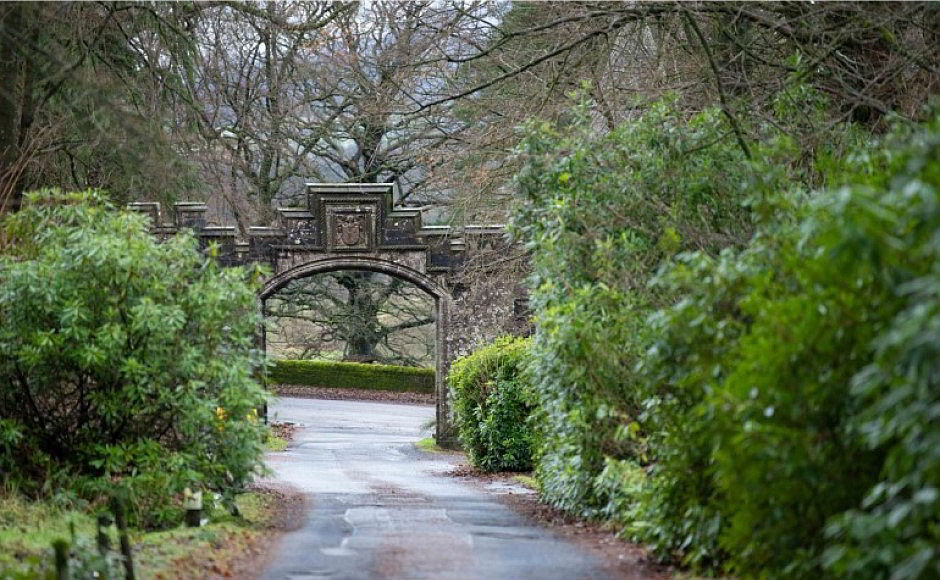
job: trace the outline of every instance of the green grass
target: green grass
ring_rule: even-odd
[[[443,449],[438,445],[433,437],[427,437],[416,442],[415,446],[421,451],[429,453],[447,453],[447,451]]]
[[[210,515],[211,523],[199,528],[178,527],[168,530],[139,534],[133,538],[138,576],[142,578],[157,578],[202,577],[207,569],[216,568],[215,572],[224,576],[228,570],[227,560],[244,552],[270,522],[273,511],[273,502],[268,495],[250,492],[237,496],[236,501],[241,516],[236,517],[219,508]]]
[[[236,501],[241,516],[233,516],[223,509],[217,509],[210,514],[210,523],[200,528],[181,527],[153,532],[131,531],[131,541],[134,548],[135,568],[138,578],[148,579],[153,578],[203,577],[207,575],[227,575],[230,560],[251,552],[252,546],[272,523],[275,505],[272,496],[260,493],[250,492],[237,496]],[[93,545],[96,532],[95,520],[91,514],[80,510],[59,508],[47,501],[28,502],[18,497],[0,495],[0,578],[5,569],[16,569],[23,559],[34,557],[49,557],[52,540],[61,539],[71,540],[70,523],[74,523],[76,539]],[[112,547],[118,545],[116,532],[112,526],[110,531]]]
[[[245,522],[254,525],[266,525],[270,524],[274,508],[274,502],[271,496],[266,494],[250,492],[236,496],[236,504],[239,510],[241,519]]]
[[[514,475],[513,479],[517,481],[523,485],[533,490],[538,491],[539,487],[538,481],[531,475]]]
[[[455,455],[463,455],[463,451],[459,448],[446,448],[439,445],[433,437],[428,437],[415,442],[415,447],[419,450],[428,453]]]
[[[135,552],[135,570],[140,578],[174,577],[174,570],[178,575],[181,568],[188,568],[192,566],[181,565],[181,561],[203,557],[211,551],[220,549],[240,531],[241,527],[230,521],[209,524],[198,528],[177,527],[173,529],[134,536],[132,542]]]
[[[265,441],[265,447],[267,451],[272,452],[281,452],[285,450],[288,446],[288,442],[286,439],[279,437],[275,435],[268,435]]]
[[[0,496],[0,571],[4,566],[17,562],[16,558],[39,554],[48,549],[55,539],[71,539],[70,526],[74,524],[76,537],[94,537],[96,526],[94,518],[90,515],[79,511],[60,508],[49,502],[32,503],[15,496]]]

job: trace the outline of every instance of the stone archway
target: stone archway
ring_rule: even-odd
[[[409,281],[434,297],[437,308],[437,439],[442,445],[453,442],[452,420],[445,378],[453,360],[478,344],[503,333],[517,334],[528,326],[524,291],[518,279],[507,279],[487,273],[486,264],[501,261],[513,246],[502,226],[468,226],[458,229],[447,226],[423,226],[421,211],[393,208],[393,184],[346,183],[342,184],[309,184],[302,207],[279,208],[277,227],[251,227],[244,238],[237,237],[235,226],[209,226],[206,219],[207,205],[201,202],[182,202],[174,204],[170,223],[165,223],[159,202],[131,203],[128,208],[149,215],[154,236],[164,239],[185,228],[193,231],[203,248],[215,243],[219,262],[227,266],[258,263],[267,265],[270,273],[259,296],[262,301],[292,279],[340,269],[366,270],[384,273]]]
[[[435,439],[445,445],[451,442],[453,433],[446,378],[452,358],[448,350],[451,342],[449,339],[451,299],[450,292],[427,275],[400,264],[365,256],[339,256],[301,263],[270,278],[266,281],[259,295],[264,313],[263,302],[294,280],[325,273],[341,270],[353,270],[383,273],[406,281],[413,284],[434,298],[435,306],[435,362],[436,426]]]

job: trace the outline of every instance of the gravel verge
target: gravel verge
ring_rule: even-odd
[[[476,487],[493,493],[494,483],[502,483],[509,491],[496,493],[497,499],[527,520],[549,529],[559,536],[577,544],[603,561],[612,578],[620,580],[666,580],[675,576],[675,570],[652,561],[644,547],[619,538],[609,525],[599,522],[587,520],[568,514],[541,502],[537,493],[515,493],[510,489],[521,484],[515,476],[531,474],[509,472],[489,473],[480,471],[465,463],[461,463],[445,474],[460,479]]]

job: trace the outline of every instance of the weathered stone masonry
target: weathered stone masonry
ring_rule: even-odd
[[[214,242],[219,246],[219,261],[226,266],[260,263],[267,265],[271,273],[259,295],[262,310],[265,300],[292,280],[331,271],[353,269],[380,272],[405,279],[435,297],[437,330],[437,440],[445,444],[453,440],[452,417],[445,377],[454,359],[499,334],[524,332],[527,325],[524,292],[519,279],[507,279],[504,273],[492,275],[485,265],[511,253],[513,249],[502,226],[468,226],[459,230],[444,226],[423,226],[420,212],[392,209],[392,184],[308,184],[305,208],[278,209],[278,227],[251,227],[245,240],[237,239],[235,226],[206,226],[206,206],[199,202],[174,203],[171,216],[164,216],[157,202],[132,203],[129,208],[150,215],[153,234],[164,239],[183,229],[192,229],[204,249]]]

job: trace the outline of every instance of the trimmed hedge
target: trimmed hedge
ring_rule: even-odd
[[[402,392],[435,393],[435,370],[426,368],[330,361],[308,360],[276,360],[268,374],[269,382],[280,384],[304,385],[339,388],[354,388]]]

